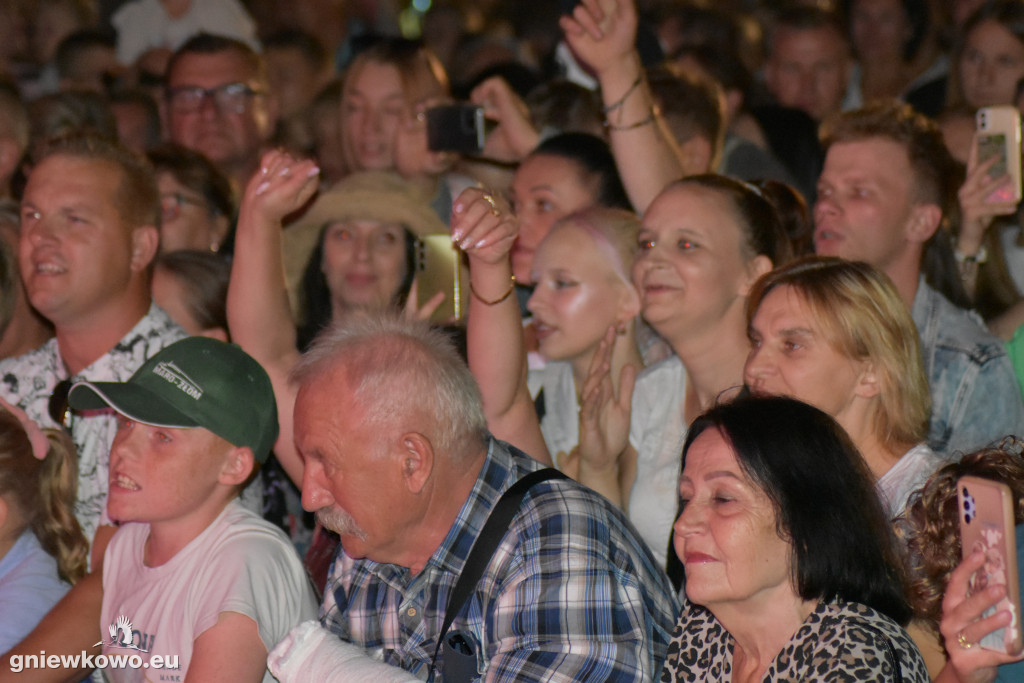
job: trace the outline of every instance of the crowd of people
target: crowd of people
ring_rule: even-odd
[[[1024,222],[1008,170],[982,152],[975,132],[977,111],[1024,106],[1024,0],[782,2],[670,0],[347,2],[340,0],[13,0],[0,7],[0,653],[0,680],[465,681],[1012,681],[1021,677],[1024,653],[991,651],[981,641],[998,629],[1019,630],[1021,615],[1004,584],[972,591],[974,573],[989,560],[959,546],[956,479],[972,474],[1008,484],[1020,543],[1024,536]],[[440,142],[435,123],[455,103],[482,140],[474,151]]]

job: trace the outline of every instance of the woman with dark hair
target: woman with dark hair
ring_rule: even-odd
[[[166,311],[174,321],[184,328],[189,335],[207,336],[229,342],[226,308],[226,300],[231,267],[230,261],[220,255],[207,251],[187,250],[160,253],[155,260],[151,289],[154,302]]]
[[[160,190],[162,211],[160,230],[160,252],[168,252],[182,250],[202,250],[217,252],[225,242],[235,211],[233,196],[229,180],[203,155],[176,144],[167,143],[149,151],[147,155],[154,168]]]
[[[614,157],[607,143],[600,138],[584,133],[564,133],[549,138],[536,147],[519,165],[512,186],[512,201],[519,224],[519,234],[512,252],[513,270],[517,283],[528,285],[533,283],[531,269],[535,250],[556,221],[584,208],[599,207],[633,210],[619,176]]]
[[[957,102],[965,104],[971,111],[987,106],[1015,104],[1017,84],[1024,76],[1024,4],[1016,0],[989,0],[969,17],[962,29],[956,51],[956,72],[959,88],[955,95]]]
[[[683,450],[683,468],[679,486],[681,512],[673,528],[675,550],[686,569],[686,599],[662,674],[661,681],[755,681],[838,680],[921,683],[930,680],[918,650],[902,627],[913,614],[903,592],[903,575],[895,543],[863,462],[842,428],[824,412],[793,399],[777,398],[744,398],[712,408],[692,423]]]

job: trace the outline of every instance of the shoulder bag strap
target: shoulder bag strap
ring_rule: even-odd
[[[507,490],[498,501],[490,514],[473,546],[449,598],[442,627],[431,663],[430,681],[432,680],[439,651],[446,635],[455,617],[471,594],[508,529],[510,522],[517,512],[524,496],[533,485],[551,479],[564,479],[569,478],[559,470],[549,467],[529,473],[521,478]]]

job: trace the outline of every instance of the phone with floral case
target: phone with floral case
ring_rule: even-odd
[[[979,549],[985,553],[985,564],[970,578],[968,590],[970,595],[994,585],[1005,585],[1007,595],[996,605],[985,612],[983,618],[998,611],[1007,610],[1013,615],[1010,625],[992,632],[981,639],[980,645],[987,649],[1009,653],[1019,653],[1023,645],[1020,621],[1020,602],[1012,493],[1007,485],[1001,482],[965,475],[958,480],[958,508],[962,553],[964,559]]]

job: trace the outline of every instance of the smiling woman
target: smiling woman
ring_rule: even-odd
[[[686,569],[685,604],[670,646],[661,681],[706,681],[708,672],[721,672],[714,680],[742,681],[820,680],[821,670],[845,674],[849,680],[920,683],[930,680],[919,652],[902,627],[912,614],[904,594],[902,572],[892,535],[855,447],[834,420],[807,404],[784,398],[746,398],[712,408],[692,424],[683,450],[683,469],[679,490],[682,511],[674,527],[674,547]]]

